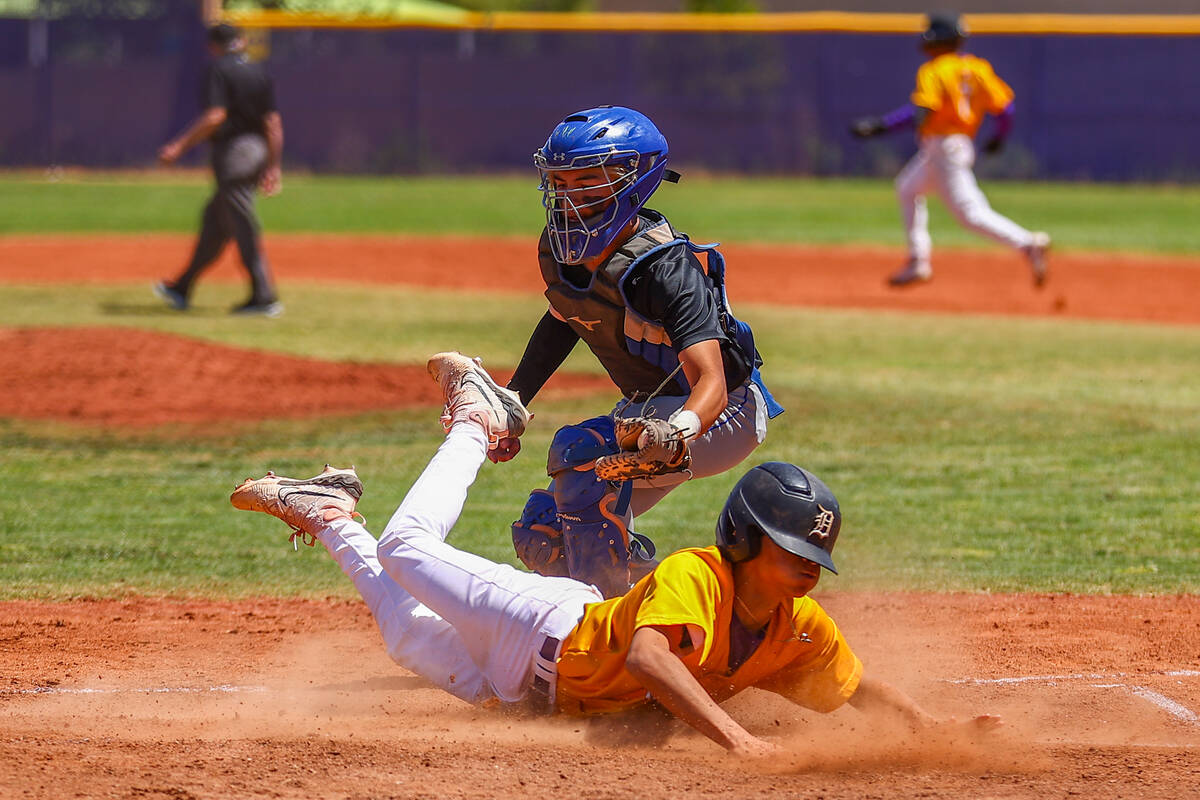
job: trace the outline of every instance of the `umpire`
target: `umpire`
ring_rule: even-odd
[[[252,294],[247,302],[232,309],[235,314],[278,316],[282,311],[261,246],[260,227],[255,210],[256,187],[270,197],[281,189],[282,119],[276,108],[273,83],[262,66],[248,61],[244,53],[245,38],[239,29],[223,22],[208,29],[207,39],[211,60],[202,85],[201,105],[205,110],[184,132],[164,145],[157,154],[163,164],[172,164],[192,147],[209,138],[212,142],[212,166],[217,186],[204,211],[201,228],[191,260],[184,272],[174,281],[159,281],[153,291],[176,310],[187,310],[193,285],[201,273],[214,262],[231,238],[236,240],[241,259],[250,277]]]

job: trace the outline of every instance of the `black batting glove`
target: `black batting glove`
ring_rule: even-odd
[[[983,147],[983,151],[988,154],[995,154],[999,153],[1003,150],[1005,143],[1004,137],[994,136],[985,143]]]
[[[886,128],[881,117],[864,117],[856,120],[850,125],[850,130],[853,135],[860,138],[868,138],[879,134],[885,132]]]

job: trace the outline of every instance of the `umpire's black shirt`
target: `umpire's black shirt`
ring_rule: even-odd
[[[263,67],[259,64],[249,62],[242,53],[229,53],[211,61],[203,85],[202,104],[205,109],[218,107],[226,109],[227,119],[211,137],[215,145],[247,133],[264,134],[263,118],[269,113],[276,110],[273,83]]]

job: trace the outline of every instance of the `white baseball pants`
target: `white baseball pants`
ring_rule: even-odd
[[[926,264],[930,259],[931,243],[928,227],[928,213],[925,196],[935,191],[963,227],[1014,248],[1022,248],[1033,243],[1032,233],[992,209],[979,187],[973,172],[975,157],[974,143],[969,136],[958,134],[923,138],[917,151],[896,178],[895,185],[906,231],[910,258]]]
[[[333,521],[318,536],[361,595],[374,616],[390,656],[401,665],[467,702],[481,702],[494,697],[505,702],[521,702],[531,689],[535,662],[547,639],[562,641],[582,617],[585,605],[604,599],[593,587],[567,578],[549,578],[521,571],[454,548],[444,540],[461,513],[469,488],[485,458],[487,443],[483,430],[470,421],[456,424],[391,519],[378,543],[360,523],[345,519]],[[553,673],[540,675],[551,682],[548,695],[553,698]]]

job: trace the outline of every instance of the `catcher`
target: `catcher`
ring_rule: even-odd
[[[537,325],[508,386],[527,405],[582,338],[624,396],[613,413],[561,428],[554,437],[548,457],[549,489],[534,490],[512,532],[516,553],[527,567],[546,576],[569,576],[597,586],[608,597],[623,594],[637,577],[655,563],[653,543],[630,531],[631,518],[644,513],[684,480],[722,473],[744,460],[765,439],[767,420],[783,411],[764,386],[757,368],[762,364],[749,327],[731,315],[725,292],[723,258],[713,245],[696,245],[645,204],[663,180],[678,181],[679,175],[667,169],[668,143],[649,118],[629,108],[605,106],[572,113],[556,126],[533,158],[540,174],[547,223],[539,244],[539,263],[549,308]],[[520,440],[508,436],[488,452],[492,461],[505,461],[516,455]]]
[[[352,515],[364,488],[354,470],[327,469],[309,481],[274,476],[243,482],[230,497],[235,507],[276,515],[308,540],[319,540],[353,582],[375,618],[392,659],[464,701],[513,703],[535,713],[599,714],[641,708],[654,701],[732,753],[750,757],[775,754],[781,748],[747,731],[718,704],[751,685],[774,692],[804,707],[827,713],[848,702],[859,710],[918,729],[941,724],[898,689],[864,674],[863,666],[826,612],[808,596],[823,569],[835,571],[831,554],[841,526],[837,499],[819,479],[794,465],[774,462],[754,467],[736,484],[717,523],[717,546],[675,552],[623,596],[604,601],[595,587],[567,578],[538,576],[458,550],[445,542],[490,446],[501,437],[521,435],[529,413],[473,362],[457,354],[439,354],[428,363],[446,397],[448,436],[412,487],[378,542]],[[967,725],[984,731],[1001,723],[997,717],[980,716]]]

